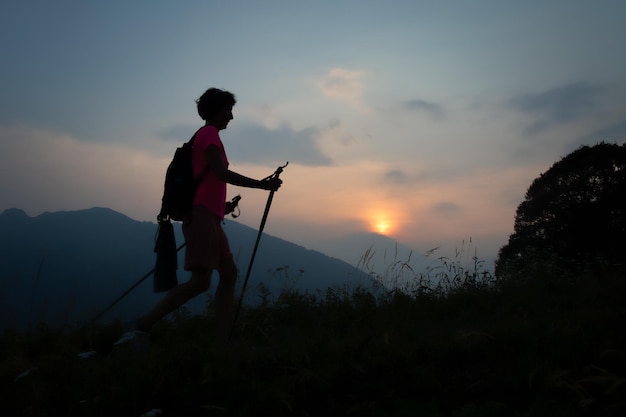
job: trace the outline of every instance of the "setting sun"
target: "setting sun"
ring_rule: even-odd
[[[377,231],[382,234],[386,234],[388,231],[390,227],[389,223],[385,221],[380,221],[376,223],[376,227],[375,225]]]
[[[395,222],[387,213],[379,212],[371,215],[369,223],[372,230],[380,234],[389,235],[393,233],[396,227]]]
[[[368,207],[363,207],[361,215],[367,225],[367,228],[372,232],[388,236],[391,236],[398,232],[398,230],[403,222],[402,209],[392,202],[386,201],[384,202],[377,202]]]

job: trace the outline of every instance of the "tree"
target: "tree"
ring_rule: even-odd
[[[500,249],[496,265],[496,275],[502,279],[550,266],[565,272],[577,273],[587,268],[594,268],[600,265],[624,265],[626,258],[626,145],[602,143],[590,147],[582,146],[556,163],[547,171],[534,180],[525,195],[525,199],[517,208],[513,233],[507,244]]]

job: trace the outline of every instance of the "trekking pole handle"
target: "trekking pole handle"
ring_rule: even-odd
[[[272,176],[278,178],[278,176],[282,173],[283,169],[287,166],[289,162],[288,161],[283,165],[278,167],[275,172]]]
[[[240,217],[239,216],[241,212],[239,208],[238,204],[241,199],[241,195],[236,195],[238,196],[233,197],[230,202],[232,211],[230,213],[231,217],[234,218]],[[237,213],[235,213],[235,210],[237,210]]]
[[[283,169],[287,166],[289,162],[288,161],[283,165],[278,167],[274,173],[260,181],[270,180],[268,179],[277,178],[278,178],[281,173],[282,173]]]

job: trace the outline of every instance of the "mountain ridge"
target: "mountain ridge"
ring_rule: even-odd
[[[30,218],[23,210],[13,208],[0,213],[0,301],[3,307],[0,313],[1,327],[23,327],[42,321],[54,326],[83,322],[100,311],[130,286],[154,267],[154,241],[158,225],[151,222],[141,222],[108,208],[94,207],[89,209],[70,211],[46,212]],[[264,233],[260,243],[244,300],[246,304],[258,303],[258,287],[262,282],[275,296],[285,287],[310,292],[324,292],[328,287],[369,286],[374,283],[367,274],[345,262],[322,253]],[[226,220],[224,226],[239,268],[239,293],[258,231],[234,221]],[[113,309],[111,314],[103,319],[127,319],[142,312],[153,305],[163,294],[153,294],[151,284],[143,283]],[[207,297],[203,294],[187,306],[194,314],[206,311]],[[173,224],[178,245],[183,242],[180,224]],[[178,267],[178,282],[186,280],[189,274]],[[183,265],[184,251],[179,251],[179,266]],[[210,298],[216,285],[215,280],[209,293]]]

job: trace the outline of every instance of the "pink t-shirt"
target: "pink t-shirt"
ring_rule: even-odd
[[[217,146],[221,151],[223,160],[226,167],[228,167],[229,163],[222,143],[217,130],[214,126],[205,126],[198,131],[195,138],[192,149],[192,159],[194,175],[197,180],[201,175],[202,178],[194,198],[194,205],[199,205],[207,208],[221,219],[224,218],[226,195],[226,182],[219,180],[211,169],[207,167],[209,162],[207,152],[208,146]]]

